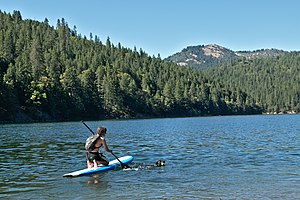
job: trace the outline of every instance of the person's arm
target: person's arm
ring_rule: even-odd
[[[105,151],[111,153],[112,153],[112,150],[109,149],[107,145],[106,141],[103,137],[102,143]]]

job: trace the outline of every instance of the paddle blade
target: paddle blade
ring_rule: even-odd
[[[121,164],[122,169],[131,169],[131,167],[124,163],[120,162]]]
[[[131,168],[131,167],[124,163],[120,161],[118,157],[112,152],[110,153],[118,160],[121,165],[122,169],[124,169]]]

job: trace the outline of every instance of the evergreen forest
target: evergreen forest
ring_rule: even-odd
[[[207,70],[199,70],[186,66],[178,66],[174,63],[162,60],[159,55],[152,57],[141,49],[123,47],[121,43],[113,44],[108,37],[104,42],[96,35],[90,34],[88,38],[78,33],[75,25],[72,29],[64,19],[58,19],[55,27],[50,25],[47,18],[42,22],[27,19],[23,20],[20,11],[10,13],[0,12],[0,121],[7,122],[88,120],[128,118],[206,116],[219,115],[250,114],[300,112],[300,54],[296,52],[291,52],[275,58],[259,59],[241,59],[225,63]]]

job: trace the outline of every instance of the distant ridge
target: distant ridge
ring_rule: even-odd
[[[271,48],[273,49],[264,49],[252,51],[236,51],[236,55],[248,58],[248,59],[259,58],[265,58],[279,56],[289,52],[285,51],[276,49]]]
[[[287,51],[280,50],[276,49],[264,49],[252,51],[233,51],[227,48],[220,46],[216,44],[209,44],[207,45],[189,46],[185,48],[180,52],[170,56],[165,59],[167,61],[173,62],[180,66],[190,66],[196,68],[202,69],[206,69],[220,64],[238,59],[242,57],[249,59],[258,58],[265,58],[278,56],[287,53]]]

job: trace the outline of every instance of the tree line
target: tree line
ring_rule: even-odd
[[[273,57],[262,59],[242,59],[233,63],[224,64],[208,72],[209,76],[218,81],[222,81],[226,88],[238,88],[238,90],[243,91],[247,96],[251,96],[251,98],[245,101],[246,105],[255,105],[261,108],[262,112],[267,113],[299,113],[300,109],[300,52],[290,52],[280,56]]]
[[[298,53],[274,60],[245,60],[217,67],[211,70],[201,71],[186,67],[178,66],[173,63],[164,61],[159,56],[151,56],[142,50],[125,48],[119,43],[115,46],[108,37],[104,44],[97,35],[90,34],[89,38],[77,33],[76,26],[71,29],[65,19],[58,19],[55,27],[50,25],[47,18],[42,22],[28,19],[23,20],[20,12],[7,13],[0,11],[0,121],[16,121],[20,118],[39,121],[50,120],[61,121],[65,120],[119,118],[162,117],[195,116],[241,114],[258,114],[266,111],[285,110],[294,110],[299,111],[299,76]]]

